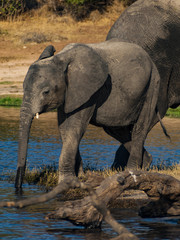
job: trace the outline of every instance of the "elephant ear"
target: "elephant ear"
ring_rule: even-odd
[[[91,48],[85,45],[77,45],[67,52],[71,55],[71,60],[67,68],[66,74],[66,79],[67,87],[65,99],[65,113],[69,113],[75,110],[81,106],[89,100],[93,94],[103,86],[105,82],[108,77],[108,68],[104,60]]]
[[[55,46],[50,45],[46,47],[40,56],[38,60],[40,60],[53,56],[55,51],[56,51],[54,47]]]

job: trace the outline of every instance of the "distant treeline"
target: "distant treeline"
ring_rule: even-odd
[[[48,10],[54,12],[59,15],[63,15],[69,13],[75,18],[75,19],[80,20],[89,16],[89,15],[92,11],[97,10],[101,13],[102,13],[106,10],[108,6],[113,4],[114,0],[46,0],[48,1],[42,0],[0,0],[0,19],[13,19],[23,13],[31,10],[40,8],[44,6],[47,6]],[[118,1],[123,3],[124,6],[128,6],[137,0],[118,0]]]

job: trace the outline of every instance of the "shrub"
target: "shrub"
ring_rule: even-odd
[[[33,9],[38,7],[38,3],[37,0],[0,0],[0,19],[5,19],[9,18],[12,19],[16,17],[22,13],[27,10]]]
[[[41,43],[45,42],[50,41],[49,37],[48,39],[46,35],[40,32],[30,32],[23,37],[22,38],[22,42],[26,44],[27,43],[35,42],[36,43]]]
[[[22,13],[29,10],[41,7],[46,4],[50,10],[60,15],[67,14],[65,13],[70,13],[75,19],[80,20],[84,18],[89,16],[89,15],[92,11],[97,10],[101,13],[102,13],[106,10],[107,6],[112,5],[114,1],[115,0],[46,0],[48,1],[42,0],[0,0],[0,18],[2,19],[13,18]],[[123,2],[124,6],[128,6],[137,0],[119,0],[119,2]]]
[[[15,17],[20,14],[20,13],[24,11],[24,1],[22,0],[1,0],[0,3],[0,18],[10,18]]]

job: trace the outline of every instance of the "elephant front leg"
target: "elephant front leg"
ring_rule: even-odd
[[[59,161],[59,182],[65,178],[65,176],[77,176],[78,174],[81,158],[79,152],[79,146],[80,138],[78,135],[80,134],[76,134],[74,130],[72,131],[68,131],[68,134],[66,131],[64,138],[62,138],[63,144]],[[75,161],[78,160],[77,162]]]
[[[78,147],[78,149],[75,160],[75,172],[76,176],[84,174],[83,173],[83,164],[79,149]]]
[[[62,152],[60,156],[59,163],[59,181],[63,180],[66,175],[73,175],[78,176],[83,174],[83,166],[82,159],[80,153],[78,145],[76,150],[76,144],[74,144],[73,148],[72,146],[66,147],[65,144],[64,143],[64,148],[63,147]],[[71,149],[71,152],[69,152],[69,157],[68,154],[68,150]],[[66,151],[65,148],[67,149]],[[64,153],[65,151],[65,155]],[[74,157],[75,155],[75,159]]]
[[[96,106],[91,106],[89,107],[84,109],[76,113],[69,116],[66,116],[62,109],[58,109],[58,122],[60,134],[62,141],[63,144],[59,161],[59,182],[64,179],[65,176],[76,176],[83,171],[82,168],[82,160],[80,155],[79,146],[81,139],[83,136],[91,118],[93,114],[94,108]]]

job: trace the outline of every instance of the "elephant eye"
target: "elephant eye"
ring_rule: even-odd
[[[50,91],[51,90],[45,90],[44,92],[43,90],[43,95],[48,95]]]

